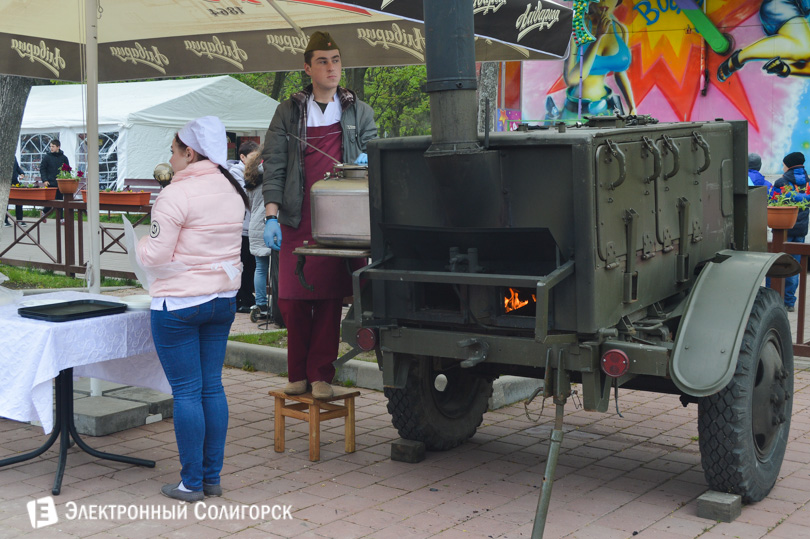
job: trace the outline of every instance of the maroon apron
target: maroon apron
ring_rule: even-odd
[[[304,194],[300,221],[298,229],[281,224],[282,236],[279,264],[279,298],[304,300],[337,299],[352,295],[351,277],[347,269],[344,259],[332,257],[310,256],[306,257],[304,272],[307,283],[315,288],[311,291],[304,289],[294,271],[299,258],[291,252],[296,248],[302,246],[304,241],[314,243],[312,236],[310,192],[312,184],[324,178],[325,173],[331,171],[335,162],[310,146],[305,146],[303,162],[304,166]],[[339,122],[329,126],[319,127],[307,127],[307,142],[333,157],[340,162],[342,158],[342,128]]]

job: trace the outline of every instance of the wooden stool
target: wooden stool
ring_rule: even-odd
[[[342,417],[345,417],[345,452],[350,453],[355,452],[355,421],[354,398],[360,395],[360,391],[352,391],[333,386],[334,396],[324,399],[315,399],[310,392],[299,395],[289,395],[281,391],[270,391],[269,394],[275,398],[275,452],[283,452],[285,448],[285,417],[300,419],[309,423],[309,455],[310,461],[318,461],[320,457],[320,425],[321,421]],[[332,404],[332,401],[345,400],[344,405]],[[295,401],[286,405],[286,400]]]

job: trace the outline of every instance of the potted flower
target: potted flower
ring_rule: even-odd
[[[84,173],[80,170],[74,175],[73,171],[69,164],[63,163],[56,177],[60,192],[64,194],[74,194],[78,189],[80,180],[84,179]]]
[[[11,186],[9,197],[11,199],[34,200],[55,200],[57,188],[53,187],[42,186],[35,184],[26,184],[18,183]]]
[[[112,188],[104,189],[99,192],[99,204],[105,205],[149,206],[150,202],[151,193],[144,191],[134,191],[127,186],[123,188]],[[82,196],[85,201],[87,200],[87,194],[86,190],[82,190]]]
[[[777,229],[790,229],[795,225],[798,215],[799,210],[807,209],[810,204],[808,201],[808,196],[798,192],[791,185],[786,185],[779,188],[773,188],[771,195],[768,201],[767,216],[767,223],[770,228]]]

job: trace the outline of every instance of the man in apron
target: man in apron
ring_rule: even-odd
[[[371,107],[360,101],[352,91],[339,86],[342,70],[340,50],[328,32],[313,32],[306,49],[304,70],[311,78],[312,84],[279,105],[267,131],[263,153],[264,167],[263,193],[266,206],[264,240],[271,249],[280,251],[279,275],[278,304],[288,332],[288,383],[283,390],[289,394],[303,394],[311,383],[314,398],[327,398],[333,395],[331,384],[335,371],[332,362],[337,358],[343,298],[352,294],[351,277],[342,258],[309,257],[306,266],[306,277],[313,290],[307,290],[299,282],[295,272],[297,257],[291,253],[306,241],[313,242],[310,209],[310,187],[334,167],[335,160],[345,163],[367,163],[366,143],[378,134]]]

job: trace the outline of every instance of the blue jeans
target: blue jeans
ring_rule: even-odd
[[[269,255],[267,256],[255,256],[256,265],[254,276],[255,305],[267,307],[268,303],[267,288],[267,281],[269,266]]]
[[[795,305],[796,299],[795,293],[797,289],[799,281],[799,274],[798,274],[785,278],[785,291],[784,302],[786,306],[791,307]],[[805,236],[796,236],[788,234],[786,242],[792,242],[805,243]],[[799,263],[800,261],[800,256],[796,255],[792,255]]]
[[[181,466],[181,476],[184,486],[193,491],[201,491],[203,482],[213,485],[219,485],[228,423],[228,405],[221,379],[228,335],[235,316],[236,298],[217,298],[203,304],[173,311],[151,311],[151,330],[159,358],[172,389],[173,401],[174,426]]]

